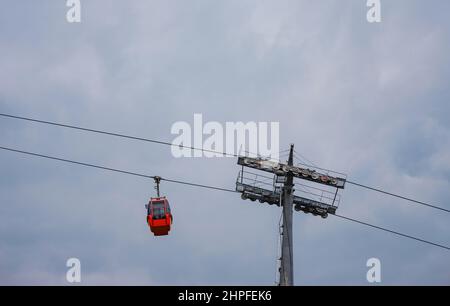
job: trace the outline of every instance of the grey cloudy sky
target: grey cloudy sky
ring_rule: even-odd
[[[194,113],[202,113],[205,121],[280,121],[282,150],[294,142],[298,151],[320,165],[348,173],[349,178],[450,208],[450,90],[448,84],[450,73],[450,2],[444,0],[428,1],[410,0],[382,1],[382,23],[371,25],[366,20],[366,0],[274,1],[233,0],[225,1],[118,1],[82,0],[82,23],[67,24],[65,1],[0,0],[0,111],[170,141],[170,126],[178,120],[192,122]],[[81,259],[83,284],[270,285],[275,282],[279,209],[242,201],[238,195],[168,184],[161,187],[172,203],[175,224],[169,237],[154,239],[146,226],[144,205],[153,192],[153,181],[27,157],[0,151],[0,284],[65,284],[66,260],[72,256]],[[295,213],[294,224],[295,281],[299,285],[326,284],[366,284],[366,259],[377,256],[381,260],[383,284],[450,284],[450,252],[330,217],[325,220]],[[173,159],[168,148],[0,118],[0,145],[178,179],[232,188],[239,169],[232,158]],[[449,245],[449,215],[349,186],[344,192],[339,213]]]

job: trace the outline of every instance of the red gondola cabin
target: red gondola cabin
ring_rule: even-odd
[[[151,231],[155,236],[159,236],[168,235],[170,230],[173,219],[171,212],[169,203],[166,197],[160,197],[156,198],[151,198],[147,207],[147,222],[149,226]]]

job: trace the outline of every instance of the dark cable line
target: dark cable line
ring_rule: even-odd
[[[213,153],[231,157],[239,157],[239,154],[233,154],[200,148],[190,147],[192,146],[177,145],[167,142],[153,139],[131,136],[123,134],[115,133],[99,130],[64,124],[48,121],[40,120],[32,118],[20,116],[13,115],[4,113],[0,113],[0,116],[15,119],[38,123],[51,125],[61,127],[100,134],[147,142],[152,143],[176,147],[185,148],[193,150],[200,150],[198,151]],[[448,209],[434,205],[396,194],[379,189],[354,182],[348,180],[347,183],[391,196],[404,200],[408,201],[431,208],[450,213],[450,209]],[[316,166],[314,164],[310,165],[316,168],[327,171],[331,171],[335,173],[342,174],[334,171],[321,168]],[[295,151],[294,153],[300,154],[299,152]],[[279,153],[286,151],[285,149]],[[304,159],[308,160],[303,156]]]
[[[72,129],[88,132],[117,137],[147,142],[157,144],[175,147],[185,148],[193,150],[218,154],[225,156],[233,157],[237,157],[240,155],[200,148],[190,146],[178,145],[170,143],[170,142],[153,139],[139,137],[116,133],[100,130],[65,124],[55,122],[40,120],[32,118],[25,117],[12,115],[3,113],[0,113],[0,116],[4,117],[32,122],[37,123],[44,124]]]
[[[394,197],[398,198],[418,204],[439,210],[450,213],[450,209],[448,209],[420,201],[400,195],[385,191],[378,188],[371,187],[366,185],[347,180],[346,183],[347,183],[363,188],[388,195]],[[324,169],[317,166],[305,157],[298,152],[294,150],[294,154],[298,154],[299,155],[308,162],[310,163],[310,165],[306,164],[302,165],[308,166],[312,166],[318,169],[335,172],[335,173],[342,174],[342,173],[337,172],[330,170]],[[296,157],[301,160],[302,159],[297,157],[299,156]]]
[[[304,162],[301,157],[300,159],[297,155],[296,151],[294,149],[294,157],[299,161],[296,165],[300,165],[313,168],[324,171],[327,173],[333,173],[334,175],[338,174],[344,177],[345,179],[347,176],[347,174],[329,169],[324,168],[320,167],[313,163],[307,160],[308,161]],[[306,158],[302,158],[305,160],[306,160]]]
[[[107,167],[66,159],[31,152],[4,147],[0,146],[1,150],[37,157],[53,160],[74,164],[89,167],[130,175],[141,177],[154,180],[155,176],[153,176]],[[431,242],[426,240],[405,234],[361,221],[340,215],[334,215],[337,217],[344,219],[348,221],[354,222],[387,232],[411,239],[431,245],[436,246],[450,251],[450,247]],[[201,184],[192,183],[183,181],[161,178],[161,180],[174,183],[203,188],[219,191],[222,191],[235,193],[239,193],[238,191],[230,189]]]
[[[443,211],[449,213],[450,213],[450,209],[448,209],[428,203],[410,198],[408,197],[396,194],[377,188],[372,187],[352,181],[346,180],[346,183],[354,185],[363,188],[373,191],[377,192],[394,197],[417,204],[425,206],[431,208]],[[302,157],[311,163],[311,165],[305,164],[302,165],[308,166],[312,166],[318,169],[335,172],[335,173],[342,174],[342,173],[337,172],[330,170],[325,169],[317,166],[308,160],[304,157]],[[294,150],[294,154],[296,153],[301,154]]]
[[[223,156],[230,157],[240,157],[240,154],[229,153],[215,150],[212,150],[194,147],[192,146],[178,145],[165,141],[128,135],[120,133],[110,132],[102,130],[88,128],[72,125],[54,122],[55,121],[47,121],[33,118],[14,115],[4,113],[0,113],[0,116],[12,119],[16,119],[31,122],[50,125],[60,127],[82,131],[117,137],[133,140],[142,141],[150,143],[182,148],[204,152],[219,154]],[[256,156],[260,156],[259,155],[246,150],[243,150],[244,153]]]
[[[309,165],[307,164],[308,162],[310,166],[317,167],[317,165],[294,149],[294,156],[301,161],[306,161],[306,165]]]
[[[8,151],[47,159],[59,161],[78,165],[110,171],[129,175],[136,176],[149,179],[154,179],[156,176],[147,175],[134,172],[126,171],[108,167],[95,165],[93,164],[75,161],[67,159],[59,158],[47,155],[39,154],[26,151],[19,150],[0,146],[0,149]],[[211,189],[236,193],[237,191],[230,189],[215,187],[202,184],[199,184],[170,179],[164,178],[162,176],[161,180],[172,183],[181,184],[197,187]]]
[[[87,163],[70,160],[61,158],[54,157],[46,155],[29,152],[10,148],[4,147],[0,147],[1,150],[4,150],[23,154],[42,158],[54,160],[63,162],[70,163],[83,166],[95,168],[109,171],[141,177],[146,178],[153,179],[156,177],[154,176],[146,175],[117,169],[101,166],[96,165]]]
[[[354,182],[350,181],[347,181],[347,183],[360,187],[377,192],[408,201],[421,205],[425,206],[439,210],[449,213],[450,213],[450,210],[442,207],[437,206],[410,198],[396,194],[379,189]]]
[[[231,189],[224,188],[207,185],[194,183],[187,182],[183,181],[169,179],[163,178],[161,179],[164,181],[178,184],[182,184],[190,186],[195,187],[205,188],[220,191],[222,191],[234,193],[238,193],[238,191]]]
[[[337,217],[348,221],[349,221],[363,225],[380,230],[396,235],[407,238],[411,239],[427,244],[431,245],[448,250],[450,251],[450,247],[425,240],[420,238],[405,234],[392,230],[382,227],[371,224],[358,220],[348,217],[336,214],[333,215]]]

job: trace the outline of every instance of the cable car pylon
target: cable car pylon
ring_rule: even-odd
[[[294,185],[293,180],[293,174],[289,172],[286,175],[286,179],[282,191],[282,211],[283,209],[282,218],[282,234],[281,257],[280,275],[279,279],[280,281],[279,286],[293,286],[294,282],[293,267],[293,237],[292,233],[293,197],[293,189]],[[293,166],[293,155],[294,145],[291,143],[288,162],[288,166]]]
[[[306,165],[294,166],[294,144],[290,144],[288,163],[270,160],[269,158],[240,156],[237,164],[243,167],[239,173],[236,182],[236,191],[240,192],[243,200],[257,201],[271,205],[276,205],[282,207],[281,242],[281,256],[279,260],[280,265],[279,270],[279,286],[294,286],[293,241],[293,209],[326,219],[330,213],[335,215],[340,199],[338,193],[339,189],[344,189],[346,181],[346,176],[333,171]],[[245,167],[271,173],[274,178],[246,171]],[[303,180],[307,185],[299,183],[298,190],[302,195],[295,195],[294,178]],[[325,185],[327,189],[318,189],[315,184]],[[272,184],[266,181],[272,179]],[[320,193],[314,193],[317,189]]]

